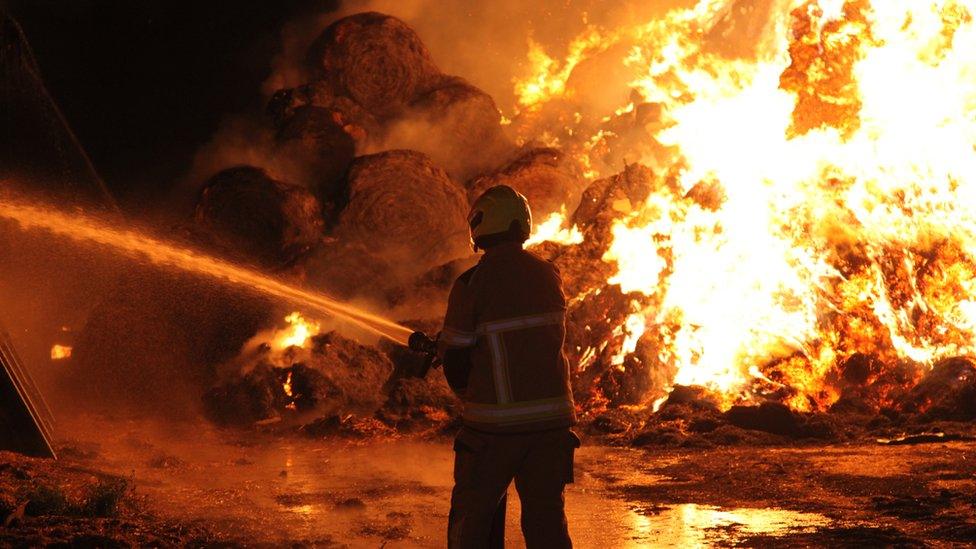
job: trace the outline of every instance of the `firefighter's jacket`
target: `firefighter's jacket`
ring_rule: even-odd
[[[568,363],[562,349],[565,336],[566,301],[562,291],[559,273],[554,265],[526,251],[518,243],[503,243],[488,249],[478,265],[460,276],[452,289],[440,342],[442,353],[455,349],[470,348],[470,372],[462,398],[464,402],[463,423],[471,428],[489,432],[523,432],[565,427],[575,424],[575,408],[569,381]]]

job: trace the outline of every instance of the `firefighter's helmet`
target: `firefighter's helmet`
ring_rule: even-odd
[[[510,232],[514,223],[522,234],[523,240],[528,238],[531,233],[532,225],[531,211],[527,199],[513,188],[505,185],[498,185],[488,189],[474,202],[468,217],[472,240],[491,235]]]

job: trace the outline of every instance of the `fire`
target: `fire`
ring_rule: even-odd
[[[283,389],[286,395],[290,397],[294,396],[292,384],[292,372],[289,371],[287,375],[286,379],[283,384]]]
[[[564,62],[560,62],[548,55],[540,44],[530,38],[528,42],[529,47],[528,60],[533,74],[524,80],[516,80],[515,89],[519,104],[530,111],[551,98],[565,93],[567,81],[578,64],[592,55],[604,50],[617,41],[615,36],[605,36],[593,26],[587,26],[587,30],[569,45],[569,52]]]
[[[620,168],[603,159],[626,156],[652,167],[674,183],[656,188],[645,203],[617,217],[604,259],[617,271],[607,280],[635,299],[635,311],[616,332],[626,336],[622,356],[633,352],[638,338],[654,341],[661,367],[676,372],[671,383],[702,385],[728,396],[726,404],[755,398],[770,385],[788,388],[786,400],[798,410],[829,406],[840,395],[828,378],[845,359],[858,352],[873,355],[889,365],[904,360],[923,369],[942,358],[976,353],[976,23],[976,2],[969,0],[784,0],[772,4],[747,52],[730,52],[730,20],[747,17],[737,2],[702,0],[694,8],[672,10],[666,17],[610,32],[589,28],[562,63],[532,53],[541,70],[532,85],[516,85],[521,104],[539,110],[556,97],[566,100],[565,81],[582,58],[599,56],[615,44],[627,44],[625,57],[610,59],[632,71],[631,98],[597,122],[572,117],[561,143],[576,152],[584,171],[606,177]],[[640,110],[633,100],[657,107],[660,120],[642,126],[645,137],[632,141],[601,126]],[[695,188],[714,188],[714,201],[697,199]]]
[[[287,328],[275,332],[271,342],[271,347],[277,350],[282,350],[292,347],[304,347],[309,338],[319,333],[320,329],[320,324],[305,318],[300,312],[293,312],[283,319],[289,324]]]
[[[73,348],[69,346],[58,344],[52,346],[50,353],[51,360],[62,360],[67,359],[71,357]]]
[[[565,208],[560,212],[553,212],[547,219],[541,223],[535,224],[533,233],[525,243],[526,246],[534,246],[546,242],[555,242],[568,245],[577,244],[583,242],[583,237],[582,233],[576,225],[566,229],[566,215]]]

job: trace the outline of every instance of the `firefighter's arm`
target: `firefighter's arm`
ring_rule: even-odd
[[[465,391],[472,365],[471,360],[471,351],[476,343],[474,301],[467,283],[462,277],[455,282],[450,295],[443,328],[438,341],[438,354],[443,364],[445,375],[449,384],[454,392],[460,394]]]
[[[442,360],[446,379],[453,392],[459,395],[463,394],[466,390],[470,372],[472,368],[471,357],[471,348],[464,349],[447,349]]]

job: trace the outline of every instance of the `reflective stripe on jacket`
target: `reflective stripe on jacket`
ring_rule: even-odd
[[[488,249],[477,266],[460,276],[452,289],[440,343],[443,351],[449,348],[471,348],[471,370],[468,378],[463,419],[467,426],[491,432],[523,432],[575,425],[575,410],[569,382],[568,364],[562,350],[565,334],[565,301],[558,272],[555,266],[522,249],[519,244],[505,243]]]

